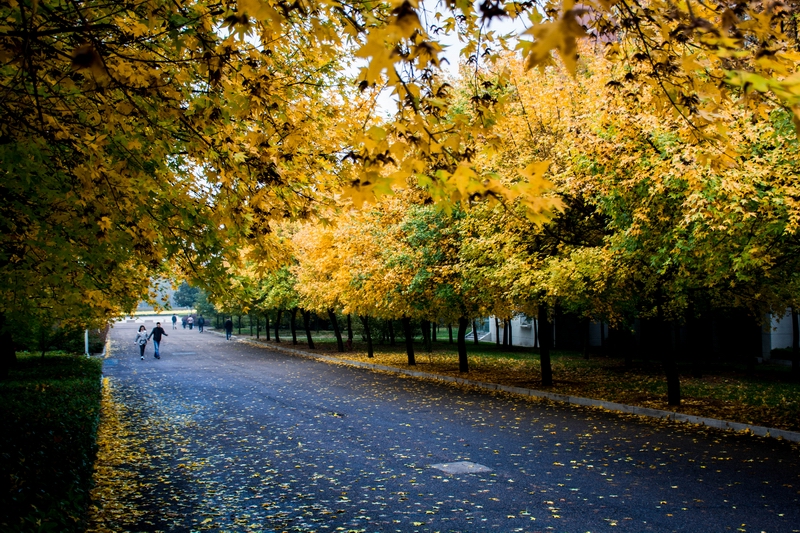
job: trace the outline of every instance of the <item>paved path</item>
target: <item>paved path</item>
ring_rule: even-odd
[[[567,406],[556,406],[299,358],[223,338],[215,333],[168,329],[160,360],[153,360],[150,345],[146,359],[140,362],[133,340],[138,324],[119,323],[112,330],[113,348],[104,370],[113,391],[146,448],[149,464],[136,467],[142,491],[123,504],[145,511],[144,517],[119,528],[131,531],[301,531],[428,532],[514,531],[599,532],[604,531],[713,532],[736,531],[782,533],[800,531],[800,448],[787,443]]]

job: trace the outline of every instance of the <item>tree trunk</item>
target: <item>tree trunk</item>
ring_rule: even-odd
[[[658,318],[661,331],[662,357],[662,362],[667,381],[667,395],[668,405],[673,406],[679,406],[681,401],[680,392],[680,383],[678,370],[673,347],[673,325],[664,319],[662,307],[658,305]]]
[[[238,325],[238,334],[241,335],[242,325],[242,316],[240,315],[239,314],[237,319]]]
[[[548,309],[546,304],[543,303],[539,305],[538,314],[538,320],[540,325],[539,344],[539,348],[541,367],[541,373],[542,385],[548,387],[553,385],[551,361],[550,356],[551,338],[551,331],[548,313]]]
[[[337,343],[337,348],[339,352],[345,352],[344,345],[340,329],[338,323],[336,315],[333,309],[328,309],[327,312],[330,320],[334,329],[334,333],[336,337]]]
[[[701,379],[703,375],[703,352],[700,348],[700,337],[699,320],[695,317],[694,305],[691,299],[687,308],[686,321],[685,319],[687,333],[686,336],[686,350],[692,363],[692,373],[694,378]]]
[[[253,332],[253,325],[252,314],[248,313],[248,320],[250,331],[250,335],[252,338]]]
[[[473,333],[473,341],[475,345],[479,344],[479,339],[477,327],[477,321],[473,319],[472,323]]]
[[[438,319],[432,323],[432,342],[437,342],[437,334],[439,325],[438,320]]]
[[[389,338],[390,345],[394,346],[395,344],[395,334],[393,324],[393,320],[389,318],[388,322]]]
[[[538,334],[539,330],[538,319],[533,319],[532,322],[533,331],[534,335],[534,348],[539,348],[539,336]]]
[[[303,317],[304,328],[305,330],[309,349],[316,349],[313,341],[312,336],[310,325],[310,311],[302,310],[301,312]]]
[[[374,358],[373,346],[369,318],[369,316],[365,315],[359,317],[361,321],[364,328],[367,342],[368,358]]]
[[[508,318],[507,322],[508,332],[508,346],[511,347],[513,346],[513,335],[512,320]]]
[[[298,345],[297,339],[296,328],[296,315],[299,308],[295,307],[290,310],[290,326],[292,338],[292,345]]]
[[[793,307],[791,308],[792,318],[792,369],[791,373],[795,380],[800,379],[800,329],[797,309]]]
[[[589,318],[583,318],[581,321],[583,328],[582,344],[583,358],[585,359],[589,359],[590,341],[590,334],[591,322]]]
[[[431,324],[429,320],[421,320],[421,326],[423,337],[423,342],[424,348],[427,353],[432,353],[431,332]]]
[[[761,342],[756,347],[755,343],[747,342],[746,357],[747,370],[748,374],[753,375],[756,369],[757,357],[761,357]],[[758,328],[758,335],[760,336],[762,329],[760,325],[750,328],[752,332],[749,336],[745,331],[745,338],[752,336],[753,339],[757,339],[755,329]]]
[[[348,340],[352,346],[353,336],[353,332],[351,319],[351,315],[347,313],[347,332]]]
[[[496,336],[496,346],[500,346],[501,342],[499,321],[497,317],[495,317],[495,325],[496,333],[495,338]]]
[[[265,316],[265,330],[266,340],[269,341],[271,340],[270,333],[269,314],[265,312],[264,318]]]
[[[258,319],[258,315],[256,312],[255,316],[256,320],[256,336],[257,340],[260,340],[260,320]]]
[[[281,342],[279,334],[279,330],[282,314],[282,310],[278,309],[277,312],[276,320],[275,325],[275,340],[276,344]]]
[[[502,345],[504,348],[508,346],[508,333],[507,320],[503,318],[502,322],[503,326],[503,330]]]
[[[409,317],[402,317],[402,323],[404,330],[405,341],[407,353],[408,361],[408,365],[412,366],[416,365],[414,352],[412,332],[411,321]]]
[[[453,333],[452,324],[449,323],[448,326],[449,344],[453,344]]]
[[[606,343],[605,322],[601,320],[600,323],[600,343],[601,353],[605,355],[606,353]]]
[[[50,344],[46,326],[42,323],[43,324],[39,324],[39,336],[39,348],[41,352],[41,359],[44,359],[45,357],[48,345]]]
[[[464,373],[470,372],[469,371],[468,357],[466,347],[466,340],[465,338],[469,321],[466,317],[459,317],[458,322],[458,338],[457,342],[458,350],[459,372]]]

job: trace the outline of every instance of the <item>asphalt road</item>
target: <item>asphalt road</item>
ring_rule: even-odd
[[[211,531],[516,532],[554,531],[559,532],[714,532],[735,531],[784,533],[800,531],[800,447],[788,443],[569,406],[561,406],[321,362],[257,347],[210,332],[167,329],[160,360],[153,359],[151,345],[143,362],[133,341],[138,324],[120,322],[112,329],[112,350],[103,367],[115,399],[123,408],[132,433],[124,438],[145,443],[147,463],[134,465],[142,489],[121,504],[144,513],[117,528],[129,531]]]

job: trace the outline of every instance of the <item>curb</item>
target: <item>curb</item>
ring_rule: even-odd
[[[308,352],[276,345],[268,345],[244,339],[236,339],[236,341],[262,348],[267,348],[290,353],[300,356],[372,370],[385,371],[417,378],[426,379],[472,386],[491,391],[497,391],[524,396],[528,396],[560,403],[605,409],[614,412],[699,425],[718,429],[752,434],[757,436],[800,443],[800,432],[790,431],[679,413],[677,412],[629,405],[606,401],[554,393],[532,389],[487,383],[451,376],[446,376],[389,366],[368,363]]]

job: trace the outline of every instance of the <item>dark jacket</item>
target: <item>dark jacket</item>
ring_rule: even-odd
[[[232,331],[233,329],[233,322],[229,319],[225,321],[224,326],[226,331]]]
[[[148,337],[148,340],[151,336],[156,342],[160,342],[162,338],[162,335],[167,336],[168,336],[163,328],[159,326],[158,326],[153,328],[153,329]]]

